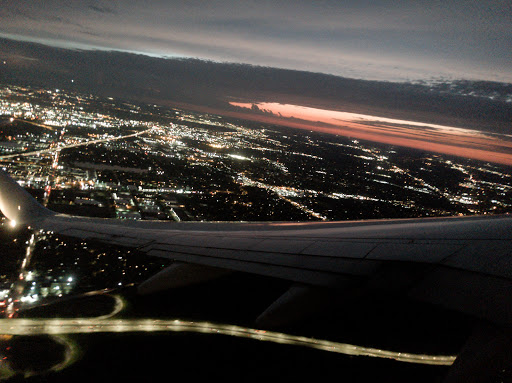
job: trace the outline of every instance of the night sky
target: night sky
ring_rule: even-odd
[[[193,0],[119,1],[1,0],[0,5],[0,37],[37,42],[68,48],[119,50],[168,57],[194,57],[224,62],[236,62],[325,73],[354,78],[400,81],[439,78],[457,78],[512,82],[512,2],[505,0],[390,1],[386,0],[315,1],[295,0],[291,1],[275,0],[201,1]]]

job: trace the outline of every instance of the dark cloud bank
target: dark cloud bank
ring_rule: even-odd
[[[194,59],[167,59],[110,51],[95,51],[69,50],[32,43],[0,39],[0,82],[6,84],[19,84],[59,88],[127,99],[165,104],[176,102],[228,111],[234,109],[227,102],[232,101],[255,102],[261,101],[286,103],[449,125],[501,133],[511,134],[512,102],[508,101],[512,94],[512,84],[463,81],[453,83],[423,84],[396,83],[348,79],[324,74],[229,63],[219,63]]]

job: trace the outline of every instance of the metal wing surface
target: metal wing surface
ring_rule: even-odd
[[[512,288],[512,216],[487,216],[361,221],[294,223],[189,222],[181,223],[154,221],[127,221],[76,217],[57,214],[42,207],[3,171],[0,175],[0,208],[9,219],[41,229],[69,236],[135,248],[151,256],[166,258],[183,263],[199,265],[215,269],[245,272],[283,279],[307,285],[334,288],[345,288],[348,284],[380,289],[397,289],[412,296],[500,323],[512,323],[512,306],[509,301]]]
[[[166,258],[176,261],[279,278],[308,285],[335,288],[355,283],[376,288],[394,288],[416,297],[502,323],[512,323],[512,307],[509,303],[512,289],[512,219],[508,216],[423,219],[320,223],[175,223],[135,221],[131,222],[64,217],[56,215],[42,220],[37,226],[65,235],[137,248],[150,256]]]
[[[173,264],[139,286],[139,291],[146,292],[208,280],[230,271],[246,272],[291,281],[291,288],[258,318],[259,323],[270,324],[302,315],[315,306],[316,290],[332,290],[347,294],[356,290],[393,290],[415,298],[469,314],[482,319],[484,324],[478,327],[459,354],[445,381],[450,382],[486,381],[499,375],[512,364],[512,215],[339,222],[288,223],[194,222],[182,223],[147,221],[127,221],[76,217],[58,214],[43,207],[0,168],[0,210],[12,223],[29,225],[36,229],[55,232],[67,236],[135,248],[149,255],[174,260]]]

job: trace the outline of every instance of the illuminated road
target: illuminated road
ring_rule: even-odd
[[[93,144],[104,142],[117,140],[126,138],[133,137],[144,134],[150,132],[152,128],[139,132],[123,136],[111,137],[104,139],[92,140],[68,145],[53,147],[46,149],[36,151],[26,152],[1,156],[0,155],[0,160],[6,160],[4,159],[14,158],[22,156],[31,156],[61,151],[63,149],[71,148],[76,147]]]
[[[392,359],[403,362],[433,365],[450,365],[455,361],[455,356],[441,356],[404,353],[390,351],[322,340],[231,325],[177,320],[137,319],[105,319],[91,318],[89,319],[0,319],[0,334],[11,335],[51,335],[101,333],[167,332],[189,332],[217,334],[284,344],[295,345],[348,355],[374,357]]]

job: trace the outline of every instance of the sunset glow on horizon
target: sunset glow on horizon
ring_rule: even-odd
[[[267,112],[262,119],[268,121],[270,116],[287,126],[367,140],[382,143],[486,161],[508,165],[512,165],[512,135],[488,134],[484,132],[456,127],[359,114],[287,104],[273,103],[249,103],[229,102],[233,106],[250,109],[255,105],[263,112]]]

